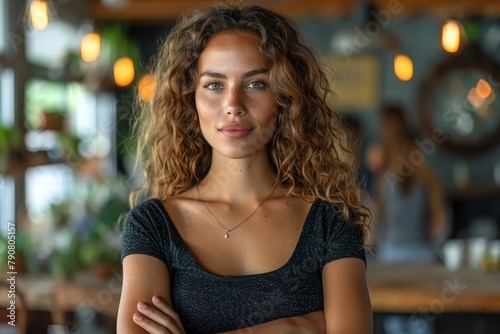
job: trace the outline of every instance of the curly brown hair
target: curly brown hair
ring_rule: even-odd
[[[345,145],[346,136],[338,115],[332,110],[326,101],[330,92],[328,78],[312,51],[303,40],[295,23],[291,18],[256,5],[217,4],[193,11],[183,16],[169,34],[157,56],[153,70],[157,86],[151,101],[146,104],[138,116],[135,131],[138,138],[138,161],[144,165],[144,178],[142,186],[131,195],[131,204],[137,204],[140,198],[156,197],[162,200],[192,188],[207,175],[211,160],[211,148],[201,133],[195,102],[196,67],[198,59],[210,39],[218,33],[230,31],[250,32],[258,37],[260,50],[269,62],[269,74],[270,88],[276,95],[279,107],[277,129],[272,139],[267,145],[267,153],[275,174],[275,184],[289,189],[287,196],[299,196],[307,200],[319,198],[337,205],[345,221],[363,225],[367,239],[369,235],[370,211],[363,205],[356,181],[356,157]]]

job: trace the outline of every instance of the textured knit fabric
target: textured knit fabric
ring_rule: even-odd
[[[140,204],[128,213],[124,223],[123,234],[122,259],[129,254],[145,254],[159,259],[165,263],[171,276],[171,294],[173,306],[180,316],[187,333],[213,333],[238,329],[252,326],[280,318],[306,314],[323,309],[322,268],[326,264],[337,259],[351,257],[365,260],[362,231],[358,226],[344,223],[339,213],[332,204],[316,199],[309,211],[296,247],[287,263],[278,269],[263,274],[235,276],[224,276],[211,274],[202,268],[196,261],[181,238],[161,202],[156,199],[150,199]]]

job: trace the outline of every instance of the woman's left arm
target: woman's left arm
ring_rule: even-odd
[[[325,319],[323,311],[317,311],[305,315],[286,318],[282,318],[271,321],[255,326],[242,329],[218,333],[221,334],[266,334],[270,333],[277,334],[321,334],[325,333]],[[162,327],[157,323],[149,317],[153,317],[159,321],[168,321],[171,317],[168,315],[176,312],[164,302],[153,302],[154,307],[148,308],[147,314],[143,314],[150,327]],[[149,330],[147,333],[164,333],[165,328],[163,326],[160,331]],[[172,332],[166,331],[167,334]]]
[[[323,272],[324,307],[326,326],[326,333],[345,334],[369,334],[373,333],[373,317],[370,299],[366,282],[365,271],[365,264],[362,259],[354,258],[343,258],[330,262],[324,266]]]

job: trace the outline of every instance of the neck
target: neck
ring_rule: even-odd
[[[257,203],[268,196],[273,187],[274,176],[269,162],[265,152],[248,158],[238,159],[231,159],[221,156],[214,152],[210,169],[206,177],[200,184],[200,190],[202,197],[208,200],[221,201],[237,205],[243,205],[254,202]]]

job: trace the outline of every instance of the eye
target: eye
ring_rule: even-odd
[[[202,87],[209,89],[210,90],[218,90],[222,89],[222,85],[220,83],[216,82],[210,82],[206,84]]]
[[[247,87],[257,89],[263,89],[267,86],[266,85],[264,82],[258,81],[252,81],[254,82],[250,82]]]

